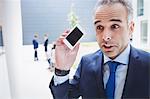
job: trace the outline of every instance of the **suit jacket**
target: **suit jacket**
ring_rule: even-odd
[[[32,43],[33,41],[33,45],[34,49],[37,49],[38,48],[38,44],[37,40],[33,39]]]
[[[80,97],[78,96],[82,96],[83,99],[104,99],[106,98],[103,81],[103,72],[102,74],[103,68],[103,54],[101,50],[98,50],[98,51],[92,54],[87,55],[82,57],[81,61],[74,77],[73,80],[70,81],[68,80],[62,84],[55,86],[54,87],[53,77],[49,86],[50,88],[54,98],[57,99],[74,99]],[[124,87],[122,97],[124,99],[129,98],[149,99],[150,97],[150,81],[149,83],[150,75],[150,53],[145,52],[131,47],[129,59],[129,61],[127,73]]]
[[[47,38],[44,42],[44,46],[48,46],[48,40]]]

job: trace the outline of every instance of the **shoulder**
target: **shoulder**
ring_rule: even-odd
[[[131,55],[135,56],[135,57],[140,59],[142,62],[142,60],[146,62],[149,62],[150,57],[150,53],[143,50],[132,47],[131,48]]]
[[[85,55],[82,57],[82,61],[86,61],[87,63],[98,59],[98,58],[102,58],[102,51],[101,50],[97,50],[96,52]]]
[[[32,41],[34,44],[36,42],[34,38]]]
[[[100,69],[100,65],[102,62],[102,52],[103,51],[99,50],[93,53],[89,54],[88,54],[82,57],[79,66],[78,64],[78,68],[76,74],[79,75],[82,71],[82,74],[87,74],[88,72],[88,74],[92,72],[93,71],[97,71],[95,70]]]

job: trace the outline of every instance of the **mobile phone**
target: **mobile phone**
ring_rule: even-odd
[[[81,27],[82,26],[76,25],[73,29],[71,29],[70,33],[68,33],[67,37],[62,41],[69,47],[67,48],[73,49],[76,45],[78,41],[79,43],[79,41],[83,35],[84,33]]]

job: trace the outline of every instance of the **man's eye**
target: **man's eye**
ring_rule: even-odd
[[[115,24],[111,26],[111,29],[118,29],[120,26],[116,24]]]
[[[104,27],[100,25],[95,28],[98,30],[103,30],[104,28]]]

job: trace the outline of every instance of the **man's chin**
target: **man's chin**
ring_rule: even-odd
[[[108,52],[107,50],[107,52],[103,51],[106,56],[112,59],[115,59],[117,55],[113,52],[112,51]]]

